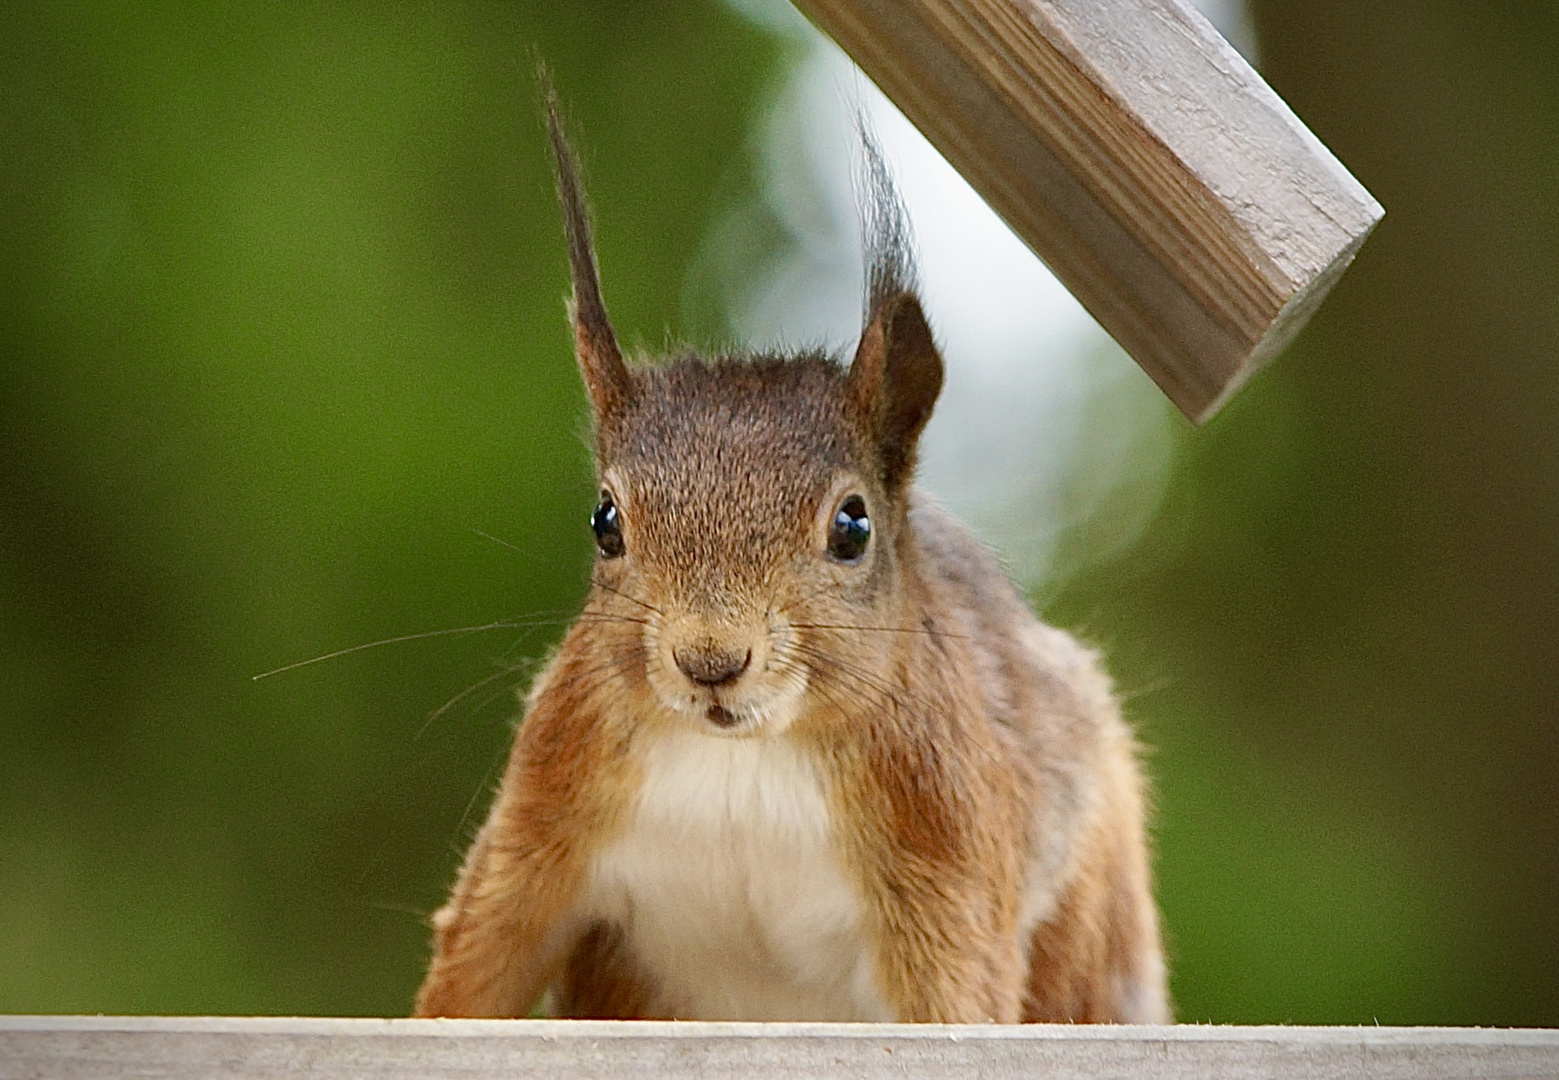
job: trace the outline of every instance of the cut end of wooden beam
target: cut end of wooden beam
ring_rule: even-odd
[[[1202,423],[1298,333],[1383,215],[1380,206],[1186,0],[802,0],[797,5],[829,33],[1043,260],[1193,422]]]
[[[1283,307],[1267,333],[1232,377],[1227,380],[1212,399],[1199,407],[1191,403],[1176,403],[1194,424],[1201,425],[1213,416],[1258,372],[1285,350],[1303,328],[1351,264],[1359,249],[1385,214],[1377,202],[1377,212],[1369,227],[1355,239],[1351,246],[1337,257],[1332,265],[1292,296]]]

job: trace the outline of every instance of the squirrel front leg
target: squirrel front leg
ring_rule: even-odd
[[[581,875],[570,844],[529,836],[515,823],[528,816],[522,800],[505,800],[502,795],[471,847],[451,898],[431,918],[435,931],[432,963],[417,996],[414,1016],[524,1017],[545,987],[572,937],[566,918],[577,894]]]
[[[857,817],[865,887],[875,932],[879,985],[891,1013],[901,1022],[964,1023],[1017,1022],[1021,1016],[1025,964],[1016,929],[1020,914],[1021,855],[1014,841],[1023,834],[1010,792],[967,769],[973,762],[952,747],[932,748],[902,743],[875,758],[866,775],[868,786]]]
[[[876,912],[878,929],[877,955],[880,983],[894,1017],[900,1022],[949,1023],[1015,1023],[1021,1019],[1023,976],[1021,951],[1017,940],[1015,904],[971,879],[948,888],[945,867],[913,866],[913,860],[903,860],[893,872],[922,878],[907,888],[900,885],[878,889]]]
[[[525,1016],[565,958],[583,926],[575,925],[574,916],[594,845],[614,801],[614,761],[603,730],[586,703],[566,694],[567,676],[554,672],[555,678],[544,679],[519,730],[494,806],[472,845],[449,901],[433,916],[435,953],[417,997],[414,1016],[507,1017]]]

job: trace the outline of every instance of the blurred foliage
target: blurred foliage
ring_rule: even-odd
[[[530,71],[545,56],[583,136],[610,305],[627,341],[716,333],[720,325],[676,325],[688,271],[718,211],[750,194],[749,125],[784,66],[781,47],[716,3],[561,5],[90,5],[0,12],[0,786],[0,1011],[396,1014],[407,1009],[426,951],[423,914],[439,901],[507,743],[515,687],[583,593],[590,494],[580,393],[561,313],[566,274]],[[1045,610],[1104,644],[1154,754],[1162,891],[1183,1020],[1559,1024],[1559,732],[1555,650],[1559,609],[1559,126],[1559,20],[1547,6],[1264,1],[1253,5],[1267,76],[1388,207],[1388,218],[1309,332],[1203,432],[1183,432],[1166,507],[1144,539],[1047,592]],[[252,674],[363,642],[519,617],[535,628],[392,644],[254,682]],[[1080,529],[1068,566],[1110,538]]]

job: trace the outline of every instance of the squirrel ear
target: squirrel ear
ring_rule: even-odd
[[[866,325],[848,375],[848,392],[855,411],[865,422],[882,455],[884,478],[890,488],[899,486],[913,468],[918,437],[929,418],[942,385],[943,364],[916,294],[906,291],[889,296],[877,304]]]
[[[573,291],[569,307],[576,337],[576,355],[598,421],[621,413],[632,399],[633,380],[620,351],[601,296],[588,207],[579,177],[579,162],[565,135],[555,92],[544,69],[539,74],[556,172],[556,181],[568,245]]]

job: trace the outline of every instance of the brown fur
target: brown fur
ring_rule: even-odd
[[[872,992],[893,1019],[942,1022],[1168,1020],[1157,913],[1151,899],[1140,780],[1132,741],[1096,656],[1034,619],[988,553],[945,515],[919,504],[911,487],[915,444],[941,386],[941,362],[912,286],[902,215],[875,150],[867,148],[873,212],[871,310],[849,370],[823,357],[699,359],[696,355],[636,370],[624,365],[599,295],[583,197],[554,111],[553,130],[574,276],[576,343],[596,416],[598,473],[620,512],[626,555],[598,560],[588,604],[533,690],[492,813],[475,840],[450,900],[435,916],[434,959],[417,1001],[418,1015],[524,1016],[547,986],[559,1015],[629,1017],[665,1012],[662,976],[646,967],[624,927],[595,917],[586,902],[597,860],[634,819],[647,749],[667,730],[701,730],[701,737],[787,740],[815,770],[826,802],[829,846],[856,900],[874,974]],[[874,533],[858,565],[826,556],[828,520],[845,493],[865,499]],[[741,674],[715,687],[693,681],[687,655],[742,656],[751,657]]]
[[[554,985],[555,995],[550,1010],[558,1015],[582,1019],[667,1019],[653,1013],[654,991],[649,978],[639,967],[621,929],[608,923],[598,922],[580,939]]]

